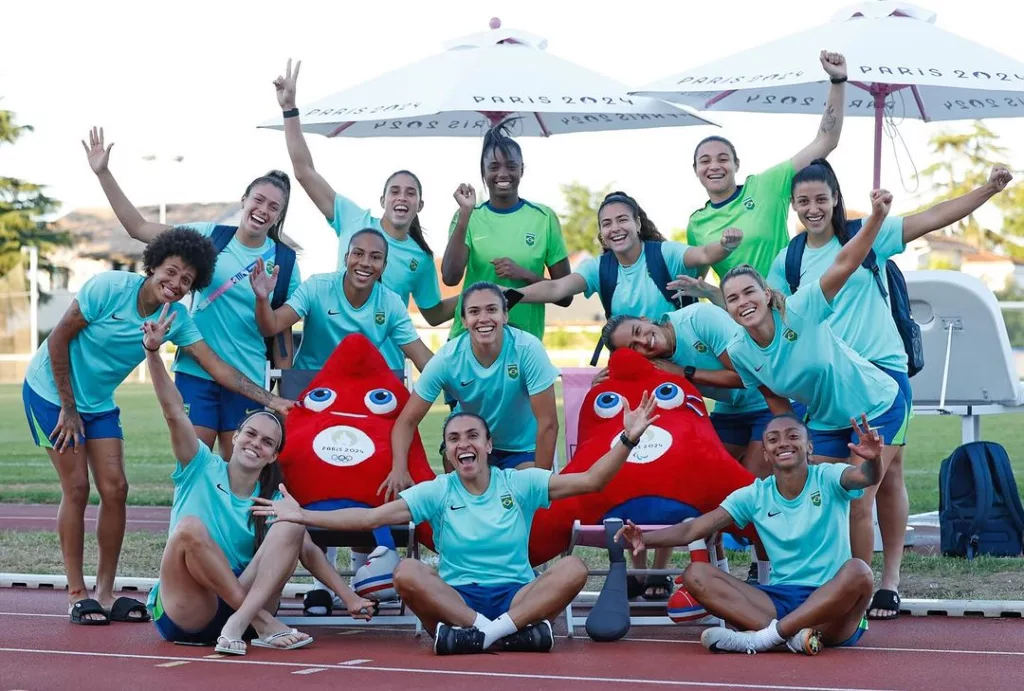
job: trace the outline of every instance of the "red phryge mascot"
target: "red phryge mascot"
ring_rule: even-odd
[[[376,492],[392,468],[391,434],[395,421],[410,397],[407,390],[393,373],[376,347],[361,334],[352,334],[343,339],[320,372],[303,392],[285,422],[286,444],[278,459],[289,492],[305,508],[316,510],[380,506],[384,497]],[[409,449],[409,471],[414,483],[432,480],[436,476],[428,463],[418,431]],[[374,531],[378,545],[395,548],[387,527]],[[420,542],[432,548],[429,526],[424,524],[416,531]]]
[[[672,524],[714,510],[730,492],[752,483],[755,479],[725,450],[711,424],[701,395],[686,378],[657,369],[650,361],[629,349],[618,349],[609,359],[609,378],[589,391],[580,410],[579,441],[574,457],[561,472],[584,472],[612,447],[623,429],[623,404],[636,408],[645,390],[656,396],[659,418],[650,426],[624,465],[603,491],[554,502],[550,508],[536,513],[531,531],[530,552],[532,564],[541,564],[561,553],[568,545],[574,519],[586,524],[599,524],[606,518],[620,518],[640,524]]]

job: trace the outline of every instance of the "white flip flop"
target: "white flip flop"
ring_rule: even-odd
[[[298,635],[302,633],[295,629],[279,632],[271,635],[265,638],[257,638],[252,640],[251,643],[254,647],[266,648],[280,650],[293,650],[301,648],[313,642],[312,636],[297,641],[287,646],[282,646],[274,645],[273,641],[286,636]]]
[[[219,653],[231,655],[242,656],[246,655],[246,645],[242,639],[232,639],[225,636],[219,636],[214,650]],[[242,643],[242,648],[240,649],[231,647],[231,645],[236,643]],[[226,642],[226,644],[222,644],[222,640]]]

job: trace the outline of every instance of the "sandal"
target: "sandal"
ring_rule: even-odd
[[[246,655],[247,651],[246,643],[241,639],[233,639],[222,635],[217,638],[217,643],[215,649],[217,653],[240,656]],[[237,644],[241,644],[241,648],[235,647]]]
[[[107,625],[111,622],[109,615],[97,600],[90,598],[77,601],[71,608],[70,615],[70,622],[76,624],[89,626],[90,625]],[[102,615],[103,619],[89,619],[84,617],[96,614]]]
[[[666,576],[648,576],[644,582],[644,589],[643,598],[648,601],[664,601],[670,598],[672,591],[672,583],[670,577]],[[649,591],[655,591],[649,595]]]
[[[151,621],[151,616],[145,605],[137,600],[127,597],[119,597],[113,604],[109,612],[109,620],[113,622],[128,622],[132,623],[147,622]],[[141,616],[131,616],[138,611]]]
[[[290,629],[270,635],[264,638],[257,638],[252,640],[253,647],[267,648],[281,650],[294,650],[313,643],[313,638],[308,636],[285,646],[273,644],[275,640],[288,636],[294,636],[305,635],[295,629]]]
[[[304,613],[308,616],[330,616],[333,612],[333,599],[328,591],[323,589],[316,589],[306,593],[303,600],[303,607]],[[311,611],[315,608],[321,609],[324,611]]]
[[[634,600],[642,595],[644,591],[644,586],[636,575],[629,575],[627,578],[627,598],[630,600]]]
[[[896,591],[885,589],[880,589],[875,593],[867,610],[867,618],[870,620],[894,620],[898,618],[900,613],[901,601],[900,595]],[[891,614],[877,616],[872,616],[870,612],[879,610],[894,612]]]

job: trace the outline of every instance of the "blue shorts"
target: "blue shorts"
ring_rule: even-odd
[[[514,597],[526,584],[522,583],[505,583],[496,585],[484,585],[472,584],[453,586],[467,605],[476,612],[492,620],[508,612]]]
[[[218,597],[217,609],[211,621],[198,631],[187,631],[175,623],[163,610],[163,606],[159,590],[159,583],[155,586],[157,590],[155,603],[152,608],[152,614],[155,627],[164,640],[177,643],[200,645],[215,645],[221,631],[227,620],[235,611]],[[242,572],[236,570],[236,576]]]
[[[58,422],[61,407],[41,397],[25,381],[22,391],[25,414],[36,446],[44,448],[53,448],[50,436]],[[83,444],[86,440],[105,439],[123,439],[119,408],[115,407],[111,410],[98,413],[79,413],[86,435],[78,440]]]
[[[175,377],[175,384],[184,401],[186,413],[194,426],[212,429],[218,432],[236,431],[241,423],[247,416],[264,409],[263,405],[237,393],[230,391],[214,381],[179,372]]]
[[[722,444],[730,444],[744,447],[752,441],[761,441],[763,437],[765,428],[774,415],[769,410],[765,410],[746,413],[722,413],[712,412],[709,418]]]
[[[489,465],[502,469],[513,469],[517,466],[524,463],[531,463],[535,462],[535,450],[514,452],[497,449],[493,449],[489,458]]]
[[[913,418],[913,395],[911,382],[907,372],[902,372],[881,367],[877,365],[875,366],[896,381],[903,396],[908,409],[908,418]],[[904,439],[901,445],[905,445],[906,441],[906,435],[904,435]]]
[[[776,610],[776,619],[780,620],[801,606],[817,588],[812,586],[790,585],[769,585],[755,584],[754,587],[765,593],[771,600]],[[856,632],[847,639],[839,643],[828,644],[829,647],[852,647],[860,640],[867,628],[867,618],[862,618],[861,623]]]
[[[869,425],[877,429],[885,445],[890,446],[904,445],[909,419],[909,411],[902,392],[898,392],[894,402],[886,412],[869,421]],[[840,430],[822,430],[810,429],[810,435],[814,455],[836,458],[847,458],[851,455],[847,443],[856,443],[856,434],[851,426]]]

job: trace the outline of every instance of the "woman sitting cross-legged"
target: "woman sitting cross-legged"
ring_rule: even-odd
[[[870,426],[866,415],[862,415],[863,427],[851,419],[858,443],[849,443],[850,450],[863,460],[859,466],[842,463],[808,464],[812,449],[806,425],[793,414],[776,416],[766,427],[763,440],[765,458],[772,468],[772,475],[731,493],[718,508],[691,521],[646,534],[631,522],[619,532],[637,549],[686,545],[695,540],[705,539],[735,523],[741,529],[753,523],[772,564],[770,585],[748,584],[707,563],[692,562],[683,575],[684,588],[707,610],[739,630],[717,627],[704,630],[700,641],[712,652],[756,653],[785,644],[791,652],[815,655],[824,646],[854,646],[867,628],[865,616],[872,595],[873,579],[870,565],[852,556],[849,526],[850,503],[880,481],[883,441],[878,431]]]
[[[617,472],[646,429],[654,420],[655,398],[645,393],[636,411],[625,410],[623,432],[613,448],[584,473],[557,474],[536,467],[519,470],[495,468],[486,463],[491,449],[491,433],[485,421],[475,414],[458,412],[448,418],[443,431],[447,461],[455,468],[452,472],[401,491],[398,499],[373,509],[352,508],[328,512],[303,510],[285,491],[283,499],[256,498],[255,515],[276,517],[277,525],[284,521],[338,530],[371,530],[380,526],[413,521],[430,523],[440,558],[439,572],[415,559],[404,559],[394,573],[394,585],[404,602],[435,635],[434,652],[440,655],[481,652],[496,643],[503,650],[547,652],[554,646],[550,621],[584,588],[589,570],[577,556],[564,557],[537,577],[528,560],[528,542],[534,513],[554,500],[602,490]]]
[[[173,450],[178,463],[172,477],[175,487],[168,539],[162,557],[158,582],[151,592],[148,604],[157,630],[168,641],[216,646],[218,652],[236,655],[247,653],[243,635],[251,623],[257,633],[253,646],[291,650],[312,643],[312,637],[284,625],[273,616],[283,588],[299,561],[313,574],[342,596],[352,617],[369,619],[374,604],[357,596],[338,575],[301,526],[287,523],[268,526],[266,519],[252,516],[249,511],[255,497],[273,497],[281,477],[276,467],[277,454],[284,444],[284,429],[279,417],[268,411],[259,411],[244,418],[233,438],[231,454],[227,462],[201,443],[184,409],[183,398],[171,380],[157,350],[174,318],[165,305],[158,320],[143,323],[143,344],[153,385],[169,428]]]

